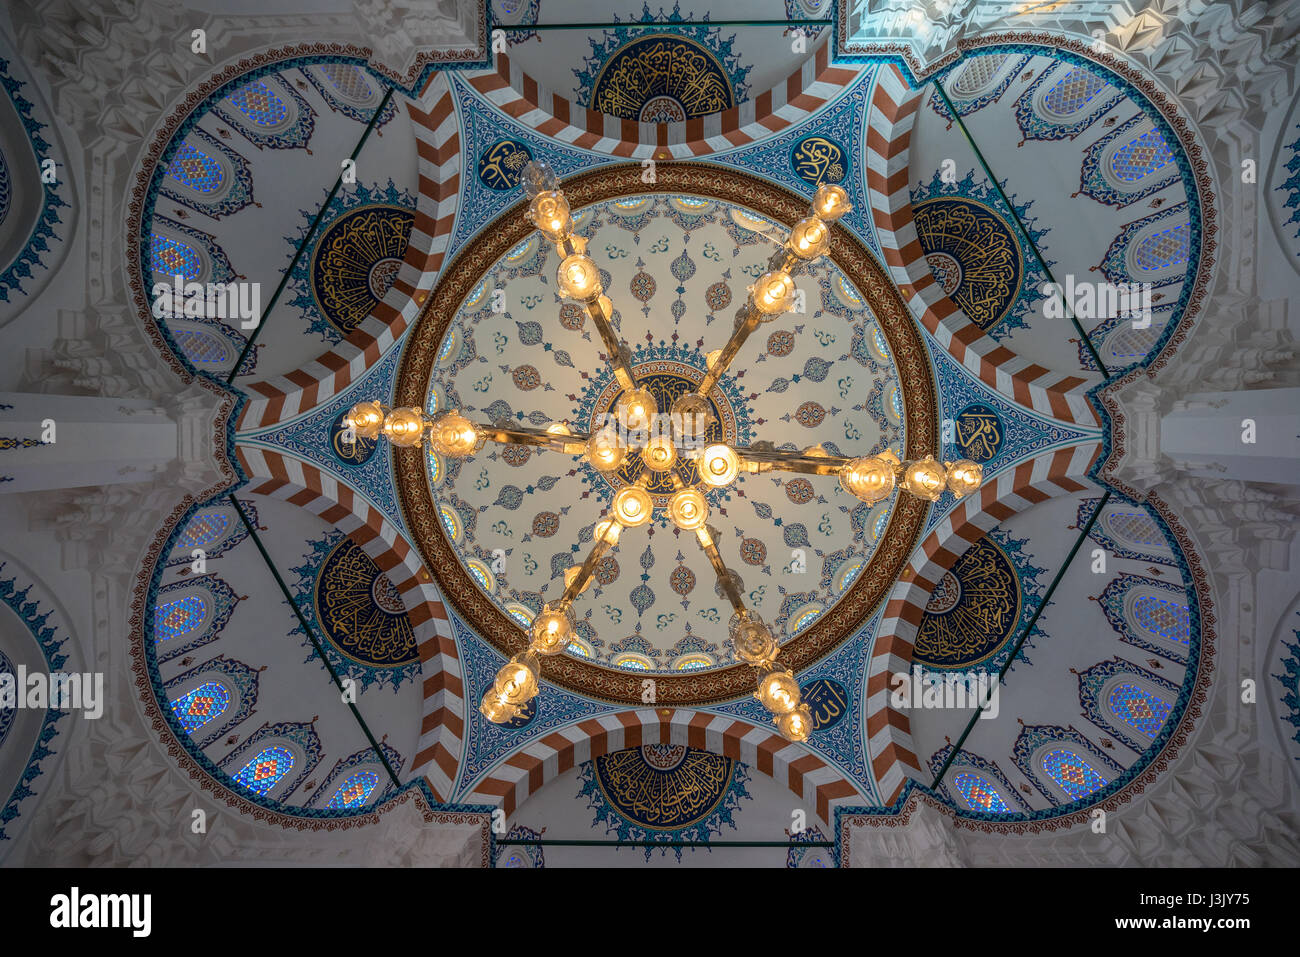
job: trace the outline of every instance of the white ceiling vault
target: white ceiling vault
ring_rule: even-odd
[[[1251,482],[1272,441],[1165,452],[1175,417],[1283,406],[1300,386],[1294,353],[1299,268],[1295,12],[1181,3],[877,4],[803,0],[602,7],[562,0],[228,5],[143,3],[133,19],[54,1],[0,14],[0,313],[8,348],[0,353],[0,665],[102,667],[114,692],[104,723],[51,712],[0,725],[0,860],[21,863],[202,863],[220,859],[483,866],[861,866],[913,862],[1297,863],[1300,840],[1285,818],[1300,788],[1294,487]],[[806,744],[779,737],[735,654],[710,562],[666,520],[626,531],[575,605],[578,632],[519,719],[492,725],[476,705],[544,602],[556,598],[626,475],[606,476],[561,453],[495,445],[460,461],[346,437],[342,417],[361,399],[460,410],[475,421],[587,431],[619,398],[597,330],[555,290],[556,253],[524,221],[520,168],[545,159],[573,189],[575,229],[587,237],[636,371],[666,406],[701,379],[752,284],[819,182],[839,182],[852,200],[831,254],[798,278],[801,305],[755,332],[709,397],[726,441],[852,455],[917,450],[983,464],[983,488],[965,500],[858,502],[829,477],[755,474],[711,496],[713,533],[750,606],[771,623],[815,720]],[[257,319],[160,313],[155,285],[237,283]],[[40,439],[46,408],[69,409],[68,431],[178,448],[129,473],[96,449]],[[1053,309],[1049,287],[1148,285],[1149,324],[1075,298],[1072,318]],[[197,802],[233,823],[221,846],[173,834],[165,813]],[[1088,841],[1095,809],[1126,810],[1113,846]],[[942,682],[959,678],[993,700],[943,700]],[[1173,805],[1195,787],[1225,795],[1210,811]],[[663,848],[525,845],[547,840],[665,843]],[[1241,715],[1236,675],[1255,678],[1259,705]],[[130,783],[141,772],[159,780],[150,812]],[[204,28],[205,55],[162,41]],[[122,75],[124,60],[150,65],[148,88]]]

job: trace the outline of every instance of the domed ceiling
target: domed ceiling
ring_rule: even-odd
[[[501,806],[510,814],[552,778],[589,760],[603,827],[636,831],[607,785],[655,761],[714,753],[789,784],[835,840],[837,807],[893,813],[920,790],[954,814],[1022,823],[1075,814],[1130,787],[1185,736],[1207,677],[1212,623],[1202,569],[1167,507],[1107,477],[1125,442],[1109,397],[1116,382],[1167,357],[1197,318],[1215,231],[1195,138],[1158,94],[1074,48],[1002,46],[972,53],[918,86],[891,62],[831,64],[824,46],[795,55],[788,34],[753,43],[688,12],[615,11],[621,22],[647,17],[682,49],[652,54],[616,29],[552,40],[559,31],[515,31],[497,68],[440,73],[394,93],[364,64],[307,53],[202,91],[194,108],[160,134],[158,166],[142,169],[136,259],[142,316],[176,365],[229,380],[242,402],[228,439],[243,497],[283,536],[266,550],[285,587],[258,589],[226,555],[225,588],[150,566],[143,578],[140,665],[163,726],[224,791],[288,818],[345,815],[417,785],[446,805]],[[557,597],[633,466],[607,476],[570,455],[494,443],[464,460],[344,436],[347,409],[369,399],[518,428],[592,430],[620,396],[593,320],[556,291],[557,254],[525,218],[520,172],[530,158],[555,167],[614,308],[612,323],[662,410],[700,381],[753,283],[822,182],[841,183],[855,208],[835,226],[829,256],[798,277],[795,308],[759,327],[709,395],[716,437],[739,446],[977,460],[985,471],[977,494],[929,503],[900,493],[866,506],[828,476],[756,473],[709,495],[716,542],[747,603],[771,624],[814,720],[806,745],[777,737],[727,636],[730,613],[705,554],[662,517],[624,533],[576,601],[577,629],[565,652],[543,662],[541,694],[511,722],[489,723],[475,706],[544,604]],[[231,321],[152,318],[142,290],[171,267],[202,281],[248,277],[285,290],[255,331]],[[1156,282],[1155,322],[1130,331],[1113,316],[1052,318],[1041,287],[1065,276]],[[890,699],[892,677],[959,673],[1006,678],[1001,712],[962,736],[972,708],[916,713]],[[259,726],[190,732],[184,719],[218,654],[258,674]],[[263,791],[238,777],[253,759],[250,730],[263,745],[330,772],[340,805],[270,764]],[[231,634],[251,602],[277,610],[286,640],[265,656]],[[717,103],[683,97],[677,58],[691,51],[717,65]],[[565,7],[492,0],[500,23],[528,27]],[[1078,561],[1061,577],[1085,531],[1111,563],[1104,581]],[[346,679],[360,695],[351,725],[323,713]],[[820,18],[824,4],[768,3],[752,17]],[[335,189],[337,159],[356,148],[358,178]],[[169,556],[197,505],[161,533]],[[714,4],[713,19],[752,13]]]

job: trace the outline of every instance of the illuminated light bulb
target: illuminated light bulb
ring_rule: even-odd
[[[557,271],[557,280],[561,293],[565,296],[583,302],[597,298],[603,293],[598,268],[594,260],[583,254],[575,254],[567,257],[560,264]]]
[[[882,500],[893,491],[896,481],[894,463],[882,456],[855,458],[841,468],[839,479],[843,489],[866,503],[872,503]]]
[[[622,527],[617,520],[610,518],[598,522],[594,529],[593,533],[596,540],[604,541],[611,545],[617,544]]]
[[[677,527],[685,531],[694,531],[704,526],[709,516],[709,506],[704,494],[695,488],[683,488],[673,494],[668,505],[668,516]]]
[[[820,443],[806,448],[802,452],[802,456],[817,458],[830,456],[827,451]]]
[[[548,239],[554,242],[562,242],[569,237],[572,229],[572,221],[568,204],[563,194],[557,191],[539,192],[533,199],[528,210],[528,217]]]
[[[691,392],[679,396],[673,403],[670,410],[673,425],[684,443],[694,441],[702,440],[713,417],[711,405],[707,399],[697,393]]]
[[[606,321],[612,320],[613,308],[611,299],[607,296],[602,294],[596,301],[599,311]],[[585,250],[585,239],[583,246]]]
[[[649,428],[651,419],[658,411],[657,402],[651,392],[644,388],[627,391],[621,396],[616,406],[616,417],[627,431],[641,431]]]
[[[706,356],[706,366],[708,369],[712,369],[720,359],[722,354],[722,349],[716,349],[709,352]]]
[[[537,654],[531,651],[526,651],[516,655],[500,669],[495,679],[493,691],[498,699],[507,704],[522,705],[537,695],[540,664]]]
[[[531,197],[535,197],[540,193],[556,191],[558,184],[558,177],[550,164],[543,160],[537,159],[526,164],[521,171],[520,180],[526,194]]]
[[[671,437],[664,435],[652,437],[642,451],[642,460],[646,467],[657,472],[669,471],[677,462],[677,452]]]
[[[905,470],[902,485],[908,492],[920,498],[933,502],[942,496],[946,482],[946,475],[942,466],[930,455],[909,464]]]
[[[360,438],[373,440],[378,437],[383,427],[385,419],[385,410],[380,402],[371,400],[358,403],[348,412],[346,424],[350,426]]]
[[[736,452],[724,443],[707,446],[701,455],[698,463],[700,479],[706,485],[716,488],[724,487],[732,483],[739,473],[740,459]]]
[[[386,437],[396,446],[409,447],[420,443],[426,424],[426,420],[423,411],[418,408],[396,408],[388,414],[383,423],[382,430]]]
[[[810,708],[806,703],[800,703],[792,712],[772,718],[779,732],[788,740],[795,742],[806,742],[813,729],[813,722]]]
[[[609,473],[621,467],[626,457],[626,449],[620,442],[617,430],[610,428],[604,428],[590,436],[587,443],[587,459],[601,473]]]
[[[767,316],[774,316],[786,311],[792,303],[795,291],[795,284],[789,274],[783,271],[763,273],[751,288],[754,305],[759,312]]]
[[[614,496],[612,507],[615,516],[624,527],[635,527],[648,523],[653,516],[653,501],[649,493],[640,486],[626,486]]]
[[[479,712],[489,721],[496,724],[502,724],[510,721],[519,716],[521,712],[519,706],[510,704],[499,697],[494,690],[490,689],[484,694],[479,707]]]
[[[807,217],[796,223],[792,230],[787,246],[794,255],[803,260],[812,260],[822,255],[830,244],[830,230],[826,223],[817,217]]]
[[[430,430],[430,444],[436,452],[451,457],[462,457],[472,454],[480,445],[483,438],[473,424],[456,410],[452,409],[433,420]]]
[[[760,619],[746,615],[735,628],[732,639],[737,657],[750,664],[757,666],[770,664],[778,652],[776,642],[770,630]]]
[[[785,715],[795,710],[800,705],[800,690],[792,672],[788,670],[778,670],[773,666],[761,668],[758,686],[755,696],[768,711],[776,715]]]
[[[570,566],[565,572],[564,578],[566,591],[581,572],[583,566]],[[580,589],[579,593],[585,592],[592,585],[593,577],[589,576]]]
[[[564,422],[553,422],[545,429],[548,434],[560,436],[568,436],[573,434],[570,428]]]
[[[980,486],[983,474],[981,465],[969,459],[964,459],[954,462],[944,462],[947,474],[947,486],[956,498],[961,498],[977,490]]]
[[[531,639],[530,650],[540,655],[552,655],[560,653],[566,648],[574,629],[572,610],[566,605],[548,605],[531,622]]]
[[[818,187],[813,199],[812,208],[814,215],[827,222],[833,222],[852,209],[847,192],[844,188],[834,184],[823,184]]]

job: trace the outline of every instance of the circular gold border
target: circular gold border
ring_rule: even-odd
[[[937,406],[931,371],[921,333],[882,265],[856,237],[838,226],[832,228],[831,259],[849,278],[871,308],[888,341],[904,398],[907,459],[937,453]],[[395,477],[403,513],[425,566],[434,576],[443,595],[483,638],[508,657],[525,649],[528,640],[522,629],[470,580],[445,537],[426,477],[421,449],[393,447]],[[523,215],[527,203],[520,202],[503,213],[451,262],[420,314],[404,348],[396,384],[395,404],[421,406],[441,341],[462,303],[492,266],[536,229]],[[654,187],[643,187],[640,163],[609,166],[565,180],[563,187],[573,210],[634,193],[682,193],[720,200],[758,211],[788,227],[807,214],[808,199],[736,170],[691,163],[659,163]],[[780,662],[798,672],[824,657],[855,633],[893,588],[923,530],[929,503],[900,492],[884,536],[850,590],[808,628],[781,647]],[[543,660],[543,677],[554,684],[599,700],[641,707],[644,674],[622,672],[560,654]],[[755,679],[749,665],[741,664],[690,675],[655,674],[656,706],[702,705],[752,694]]]

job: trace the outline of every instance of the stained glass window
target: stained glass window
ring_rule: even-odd
[[[273,745],[262,750],[235,775],[234,779],[237,783],[259,795],[265,795],[279,783],[294,767],[295,761],[293,754],[288,749]]]
[[[1150,738],[1154,738],[1164,724],[1171,711],[1171,705],[1160,697],[1147,693],[1134,684],[1125,682],[1117,685],[1110,692],[1107,703],[1112,712],[1127,724]]]
[[[1096,770],[1071,749],[1059,748],[1045,753],[1041,760],[1043,768],[1046,772],[1071,798],[1078,799],[1085,797],[1103,787],[1107,782]]]
[[[873,329],[873,337],[876,348],[882,356],[888,359],[890,354],[887,340],[880,329],[877,327]]]
[[[487,573],[482,565],[476,562],[468,562],[466,566],[469,573],[479,585],[482,588],[486,591],[490,591],[492,586]]]
[[[380,781],[377,773],[370,771],[362,771],[351,775],[345,779],[328,803],[326,809],[350,809],[364,806]]]
[[[1187,645],[1190,640],[1190,623],[1188,606],[1178,601],[1145,595],[1138,598],[1133,604],[1133,614],[1139,626],[1150,633],[1180,644]]]
[[[887,523],[889,515],[888,511],[883,511],[877,518],[873,531],[873,537],[878,539],[883,532]]]
[[[990,83],[1006,61],[1008,54],[996,54],[974,57],[963,70],[953,86],[953,92],[960,96],[969,96],[977,93]]]
[[[1115,537],[1133,544],[1149,546],[1166,546],[1166,541],[1155,522],[1146,513],[1137,511],[1114,511],[1108,513],[1104,518],[1108,529]]]
[[[1135,360],[1144,357],[1155,343],[1157,329],[1138,330],[1121,326],[1107,340],[1107,350],[1113,358],[1123,360]]]
[[[1002,813],[1010,813],[1010,809],[996,790],[986,779],[975,774],[963,772],[956,775],[954,782],[955,787],[972,810]]]
[[[570,642],[565,649],[570,653],[582,657],[589,657],[588,653],[583,646],[575,642]]]
[[[288,116],[288,107],[285,101],[266,83],[260,80],[251,82],[238,90],[230,97],[231,103],[253,123],[258,126],[272,128],[276,127],[284,123]]]
[[[195,147],[186,141],[180,147],[168,166],[168,173],[182,184],[200,193],[209,194],[219,189],[225,181],[225,174],[219,162],[213,157]]]
[[[1134,257],[1140,269],[1144,271],[1152,271],[1188,263],[1190,243],[1190,224],[1185,223],[1153,234],[1145,238],[1138,247]]]
[[[1056,115],[1063,117],[1071,115],[1084,107],[1108,84],[1103,80],[1084,68],[1074,68],[1058,81],[1044,97],[1043,103],[1047,110]]]
[[[196,730],[224,713],[230,704],[230,693],[221,682],[209,681],[179,698],[170,702],[170,707],[186,732],[191,734]]]
[[[803,612],[793,623],[792,628],[793,632],[798,632],[818,617],[821,613],[823,609],[817,608]]]
[[[1136,183],[1151,174],[1162,169],[1173,161],[1173,154],[1162,134],[1156,130],[1149,130],[1132,138],[1115,152],[1110,161],[1111,172],[1124,183]]]
[[[532,617],[520,609],[508,609],[508,614],[518,623],[527,630],[531,625]]]
[[[643,661],[637,658],[628,656],[617,659],[616,666],[641,670],[648,670],[649,666]]]
[[[372,95],[372,89],[363,72],[357,66],[346,64],[325,64],[320,67],[321,71],[327,78],[336,90],[345,97],[357,101],[364,101],[370,99]]]
[[[183,354],[192,362],[197,364],[216,365],[222,364],[233,358],[233,354],[222,339],[214,333],[201,330],[185,329],[177,329],[173,334]]]
[[[677,670],[681,671],[694,670],[702,668],[707,668],[712,662],[707,658],[703,656],[692,656],[678,661]]]
[[[901,390],[895,387],[891,392],[890,399],[895,416],[901,420],[903,416],[903,405],[901,397]]]
[[[160,281],[180,274],[186,281],[198,281],[202,271],[202,264],[198,252],[189,244],[164,237],[155,233],[151,237],[150,247],[151,265],[155,281]]]
[[[185,635],[195,629],[204,619],[206,612],[206,605],[203,599],[196,595],[188,595],[181,598],[166,602],[156,607],[155,614],[155,641],[164,641]]]
[[[206,546],[224,536],[230,525],[231,517],[226,511],[215,510],[199,513],[192,518],[177,541],[177,547],[190,548]]]
[[[440,506],[439,511],[440,519],[449,538],[455,541],[459,534],[459,524],[454,512],[448,506]]]

